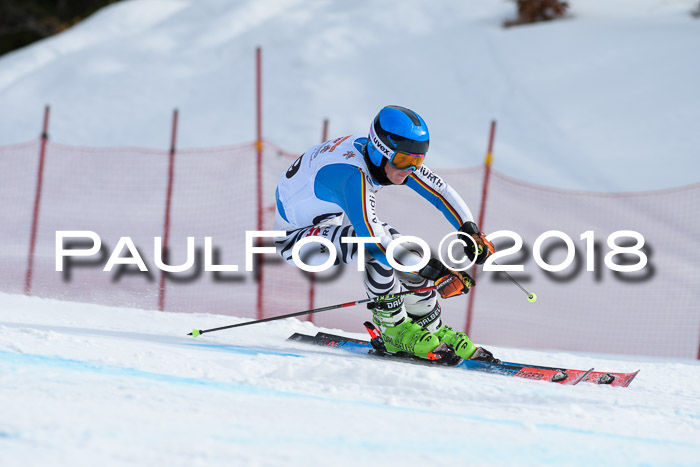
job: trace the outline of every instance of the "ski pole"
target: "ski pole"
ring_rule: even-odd
[[[303,311],[288,314],[265,318],[257,320],[220,327],[203,330],[199,330],[195,329],[186,335],[191,335],[195,338],[202,334],[215,331],[245,326],[293,317],[307,314],[311,314],[341,308],[353,306],[369,302],[376,301],[376,298],[366,298],[368,299],[359,300],[336,305],[329,306]],[[430,287],[419,288],[382,297],[384,299],[429,291],[435,289],[435,286],[428,286]]]
[[[508,272],[504,271],[499,271],[506,275],[507,278],[511,281],[525,293],[529,302],[534,302],[538,299],[535,293],[531,293],[521,286],[520,283],[515,280]],[[493,265],[498,265],[495,261],[491,263],[495,264]]]

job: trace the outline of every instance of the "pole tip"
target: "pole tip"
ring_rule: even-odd
[[[531,292],[528,296],[528,301],[530,302],[534,302],[538,299],[537,298],[536,294],[532,293]]]
[[[201,331],[196,329],[193,329],[193,331],[187,335],[191,335],[195,338],[198,337],[201,333]]]

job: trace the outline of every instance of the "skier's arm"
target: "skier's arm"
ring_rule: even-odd
[[[435,206],[456,229],[458,229],[467,222],[474,220],[472,214],[464,201],[456,191],[436,174],[427,167],[423,165],[410,175],[407,180],[406,185]]]
[[[483,264],[488,257],[495,251],[492,243],[486,239],[485,235],[480,232],[467,205],[455,190],[427,167],[423,165],[408,177],[406,184],[441,211],[447,220],[458,230],[469,235],[474,239],[476,246],[472,244],[465,246],[465,252],[470,260],[475,260],[477,264]]]

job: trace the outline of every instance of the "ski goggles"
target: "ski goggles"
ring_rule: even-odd
[[[418,169],[423,163],[425,158],[425,154],[415,154],[397,151],[393,154],[389,160],[389,164],[396,169],[404,171],[409,170],[414,171]]]

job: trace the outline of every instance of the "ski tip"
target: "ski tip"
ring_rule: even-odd
[[[194,338],[198,337],[201,333],[201,331],[196,329],[192,329],[194,330],[190,333],[187,334],[190,335],[194,337]]]

